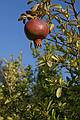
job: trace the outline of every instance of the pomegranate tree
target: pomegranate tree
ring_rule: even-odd
[[[47,22],[39,18],[34,18],[36,19],[32,19],[27,22],[24,27],[24,30],[26,35],[28,39],[33,41],[34,43],[35,47],[39,47],[37,46],[42,47],[42,41],[45,37],[46,39],[47,34],[48,36],[49,30]]]

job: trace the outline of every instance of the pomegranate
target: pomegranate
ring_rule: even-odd
[[[36,19],[32,19],[27,22],[24,27],[24,30],[26,35],[28,39],[33,40],[35,47],[39,47],[37,46],[42,47],[42,41],[45,37],[46,39],[47,34],[48,36],[49,30],[47,22],[39,18],[34,18]]]

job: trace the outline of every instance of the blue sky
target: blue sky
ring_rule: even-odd
[[[9,58],[10,55],[13,54],[15,58],[19,55],[20,50],[24,51],[23,52],[23,61],[24,65],[31,64],[31,66],[34,62],[34,61],[31,51],[29,47],[29,42],[26,37],[24,33],[24,25],[22,23],[18,22],[19,15],[24,12],[25,12],[27,8],[28,10],[28,7],[26,3],[27,0],[1,0],[0,3],[0,58]],[[79,2],[80,0],[77,0],[77,8],[79,8],[80,6],[80,2]],[[54,0],[55,2],[56,2],[56,0]],[[57,2],[59,1],[57,0],[57,1]]]

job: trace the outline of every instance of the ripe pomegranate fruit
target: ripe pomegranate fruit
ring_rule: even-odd
[[[28,39],[33,40],[35,47],[39,47],[37,46],[42,47],[42,39],[46,38],[47,34],[48,36],[49,30],[47,22],[39,18],[34,18],[36,19],[32,19],[27,22],[24,27],[24,30],[26,35]]]

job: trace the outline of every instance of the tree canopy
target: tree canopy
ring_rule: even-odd
[[[23,23],[25,23],[27,18],[29,21],[29,18],[33,19],[35,17],[39,17],[48,21],[48,25],[50,26],[50,31],[51,29],[49,36],[45,39],[43,43],[44,45],[42,50],[38,48],[34,48],[31,42],[30,47],[32,51],[32,55],[36,58],[36,62],[35,69],[33,69],[31,65],[25,66],[23,66],[22,61],[22,52],[20,52],[20,54],[16,60],[13,56],[8,60],[1,60],[0,63],[0,120],[79,120],[80,118],[80,11],[76,11],[76,0],[60,0],[60,2],[55,4],[53,0],[28,0],[27,5],[31,4],[31,8],[24,13],[20,15],[19,21],[23,21]],[[64,4],[64,9],[63,7]]]

